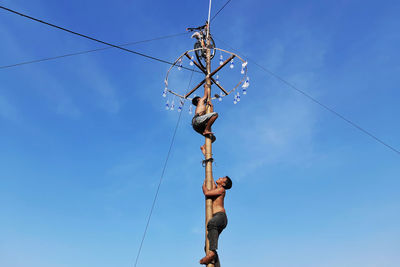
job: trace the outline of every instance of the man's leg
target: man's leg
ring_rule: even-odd
[[[218,247],[218,241],[219,235],[222,231],[225,225],[224,224],[224,220],[221,214],[216,214],[210,220],[207,225],[208,235],[207,235],[209,242],[209,251],[207,255],[202,259],[200,261],[201,264],[208,264],[212,262],[214,260],[218,261],[217,249]]]
[[[211,131],[211,127],[215,121],[218,117],[218,113],[216,113],[207,121],[205,129],[203,133],[203,135],[212,134],[214,134]]]
[[[215,261],[214,266],[216,267],[220,267],[220,263],[218,254],[217,252],[215,258],[214,263]]]
[[[216,267],[220,267],[219,255],[217,254],[219,236],[226,227],[227,225],[227,217],[225,213],[224,212],[220,212],[213,215],[212,222],[209,226],[208,224],[207,227],[209,235],[208,237],[210,241],[210,250],[216,251],[215,252],[214,259],[214,266]]]
[[[204,143],[200,148],[202,152],[203,155],[206,156],[206,144]],[[213,144],[216,140],[216,138],[214,134],[213,133],[210,137]],[[201,131],[204,132],[204,131],[205,130]],[[218,118],[218,115],[217,116]]]
[[[218,231],[216,230],[208,230],[208,238],[210,243],[210,247],[208,252],[205,257],[204,257],[200,260],[200,264],[204,264],[206,265],[210,263],[214,260],[215,260],[217,255],[216,250],[218,235]]]
[[[209,242],[209,252],[200,260],[200,264],[204,264],[206,265],[210,263],[215,259],[217,246],[218,244],[218,223],[217,219],[214,215],[209,221],[207,225],[208,234],[207,235]]]

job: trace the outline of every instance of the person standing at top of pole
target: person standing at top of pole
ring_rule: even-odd
[[[207,189],[205,180],[202,187],[204,194],[206,198],[212,198],[213,216],[209,221],[207,225],[209,244],[209,251],[207,255],[200,260],[200,264],[209,264],[214,261],[216,266],[220,266],[219,263],[218,254],[217,256],[218,240],[219,236],[224,229],[227,225],[227,219],[226,212],[224,206],[224,200],[226,191],[232,187],[232,180],[227,176],[219,178],[213,185],[211,189]]]

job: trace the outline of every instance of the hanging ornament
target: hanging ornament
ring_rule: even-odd
[[[191,115],[193,112],[193,107],[191,104],[189,107],[189,114]]]
[[[191,56],[191,60],[189,64],[191,65],[189,66],[193,66],[194,64],[193,59],[194,61],[194,56]]]
[[[241,93],[237,92],[236,97],[237,102],[240,102],[240,94]]]
[[[220,55],[220,59],[219,64],[222,65],[224,63],[223,58],[222,52]]]
[[[182,68],[182,59],[181,57],[178,61],[178,70],[180,71]]]
[[[168,110],[169,110],[169,101],[168,99],[165,105],[165,109]]]
[[[234,101],[233,102],[236,106],[237,102],[237,97],[235,93],[234,97]]]
[[[249,77],[246,77],[246,79],[242,86],[243,89],[247,89],[248,88],[250,84],[249,81]]]
[[[234,67],[234,59],[232,59],[230,63],[230,68],[233,69]]]
[[[245,95],[247,95],[247,89],[245,88],[243,88],[242,94]]]
[[[217,73],[216,79],[216,83],[219,84],[220,83],[219,80],[219,75]]]
[[[166,87],[163,92],[162,96],[165,98],[167,96],[167,92],[168,88]]]
[[[184,102],[181,100],[180,99],[180,104],[178,108],[178,112],[181,112],[183,107]]]
[[[246,82],[246,88],[248,88],[250,84],[249,80],[250,80],[248,76],[247,75]]]
[[[224,95],[224,94],[221,90],[220,93],[219,97],[220,96],[218,99],[221,103],[222,102],[222,98]]]
[[[247,66],[248,62],[247,61],[243,63],[242,64],[241,74],[245,74],[245,70]]]
[[[170,110],[173,111],[175,106],[174,99],[171,103],[171,105]]]

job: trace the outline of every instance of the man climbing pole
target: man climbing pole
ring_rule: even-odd
[[[213,216],[209,221],[207,225],[209,244],[209,251],[205,257],[200,260],[200,264],[207,265],[214,262],[215,266],[218,267],[220,266],[219,260],[217,252],[219,235],[220,235],[227,225],[227,219],[226,212],[224,206],[224,200],[226,191],[232,187],[232,183],[231,179],[227,176],[220,178],[213,183],[212,189],[207,189],[206,182],[205,180],[202,187],[204,194],[206,198],[212,199]]]
[[[204,136],[209,136],[211,139],[213,143],[216,139],[215,135],[211,131],[211,127],[215,121],[218,117],[218,113],[213,111],[213,105],[211,101],[207,101],[208,95],[206,89],[203,97],[196,96],[198,97],[193,98],[192,103],[196,107],[194,116],[192,120],[192,126],[194,130]],[[209,105],[211,112],[206,114],[207,105]],[[201,148],[201,149],[205,156],[205,143]]]

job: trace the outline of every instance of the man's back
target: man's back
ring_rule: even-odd
[[[205,98],[203,97],[204,98],[200,98],[200,100],[199,100],[195,110],[195,114],[197,114],[202,115],[206,113],[206,111]]]

